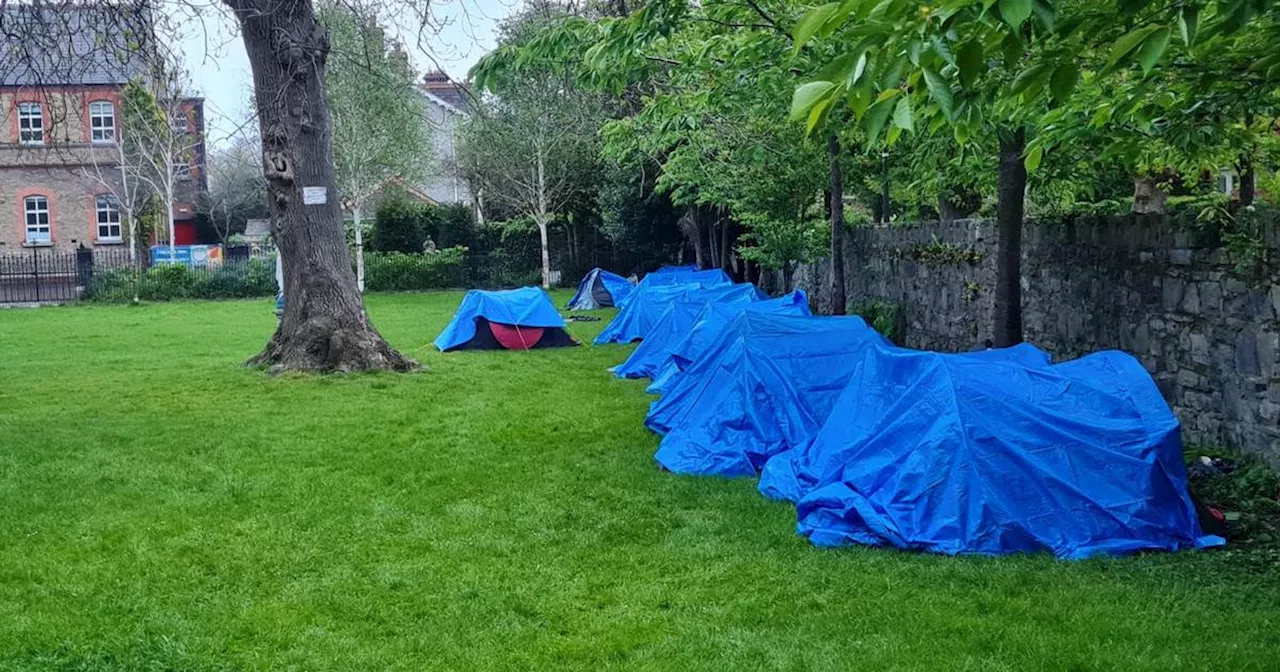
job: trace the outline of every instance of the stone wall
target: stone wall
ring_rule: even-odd
[[[1265,456],[1280,465],[1280,306],[1280,236],[1274,226],[1266,232],[1271,262],[1263,275],[1243,276],[1213,237],[1181,228],[1162,219],[1124,217],[1027,224],[1023,253],[1023,318],[1026,339],[1052,353],[1056,359],[1068,359],[1101,349],[1123,349],[1141,359],[1182,421],[1186,442],[1229,445]],[[990,336],[994,277],[995,232],[993,222],[974,220],[903,227],[864,227],[850,231],[846,238],[847,290],[850,303],[877,297],[900,303],[906,317],[905,346],[956,352],[981,347]],[[820,309],[829,308],[828,267],[818,264],[799,270],[796,283],[810,291]]]

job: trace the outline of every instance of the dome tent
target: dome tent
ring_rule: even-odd
[[[682,334],[676,342],[670,345],[666,356],[656,367],[652,377],[653,381],[646,391],[652,394],[663,394],[685,370],[714,344],[734,318],[744,310],[759,313],[800,316],[810,316],[808,296],[801,288],[779,297],[751,304],[745,307],[713,303],[705,305],[691,327]]]
[[[701,302],[746,302],[763,300],[769,298],[760,290],[751,284],[719,284],[707,287],[696,284],[673,284],[638,288],[628,299],[626,304],[593,342],[598,345],[609,343],[627,343],[646,338],[650,331],[672,304],[681,300]]]
[[[1054,366],[1026,366],[1018,362],[880,349],[864,352],[864,361],[841,395],[810,451],[823,462],[816,486],[797,503],[798,530],[816,545],[867,544],[947,554],[997,555],[1046,551],[1065,559],[1221,545],[1223,539],[1202,533],[1188,492],[1177,421],[1142,365],[1126,354],[1109,350]]]
[[[655,325],[627,360],[612,369],[616,376],[628,378],[655,377],[673,357],[681,345],[688,351],[696,346],[686,344],[689,338],[695,334],[701,335],[721,329],[733,317],[746,310],[784,315],[809,315],[807,297],[802,290],[797,290],[782,297],[752,302],[730,301],[697,301],[697,293],[690,294],[688,299],[675,302]],[[682,358],[681,363],[688,364]]]
[[[689,368],[663,397],[652,404],[645,424],[664,437],[654,458],[665,468],[676,473],[729,476],[755,475],[768,457],[810,438],[821,426],[850,373],[851,363],[863,349],[887,343],[859,317],[803,317],[745,312],[735,318],[714,345]]]
[[[521,350],[533,348],[575,346],[579,344],[565,329],[565,322],[544,290],[536,287],[525,287],[520,289],[497,291],[472,290],[467,293],[451,321],[436,339],[434,345],[442,352],[464,349],[508,349]]]
[[[624,300],[633,290],[634,286],[630,281],[623,277],[597,267],[588,272],[579,285],[576,293],[566,306],[570,310],[589,310],[608,307],[614,307]]]
[[[918,358],[924,359],[965,357],[979,360],[1013,362],[1030,367],[1048,367],[1052,363],[1049,354],[1030,344],[1022,343],[1008,348],[948,354],[891,347],[876,353],[869,353],[849,363],[850,376],[848,385],[860,385],[857,391],[841,390],[837,394],[861,395],[862,402],[868,405],[867,418],[878,418],[884,411],[873,405],[877,396],[887,390],[893,392],[916,385],[909,376],[873,380],[871,384],[852,382],[865,379],[864,367],[870,362],[878,362],[889,356],[905,359]],[[813,487],[825,470],[841,459],[840,454],[825,449],[825,443],[814,440],[775,455],[768,460],[761,472],[758,490],[768,498],[796,502]],[[835,427],[847,428],[856,420],[847,413],[848,405],[838,405],[838,400],[827,420]],[[819,437],[829,430],[825,427],[815,435]],[[893,375],[893,372],[882,371],[881,375]]]

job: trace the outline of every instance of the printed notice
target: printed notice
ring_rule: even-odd
[[[306,205],[318,205],[327,203],[327,191],[325,187],[319,186],[308,186],[303,188],[303,203]]]

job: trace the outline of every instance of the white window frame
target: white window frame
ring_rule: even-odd
[[[178,162],[176,161],[172,163],[171,169],[174,179],[178,181],[187,181],[192,179],[192,174],[191,165],[186,162]]]
[[[109,101],[92,101],[89,105],[90,135],[91,142],[100,144],[112,143],[116,140],[115,105]]]
[[[95,195],[96,228],[97,242],[104,242],[113,243],[122,241],[122,232],[121,215],[118,200],[113,195],[107,194]],[[104,236],[104,228],[108,234]],[[112,228],[116,232],[111,235]]]
[[[18,103],[19,143],[23,145],[43,145],[45,132],[43,120],[43,109],[41,103],[28,101]]]
[[[190,132],[190,124],[187,116],[185,112],[181,112],[176,116],[174,117],[171,126],[174,133],[181,134],[186,134]]]
[[[31,245],[47,245],[52,244],[52,220],[48,197],[41,195],[29,195],[24,198],[24,232],[26,244]],[[43,215],[43,223],[41,223],[41,215]]]

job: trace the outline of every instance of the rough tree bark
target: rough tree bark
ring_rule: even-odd
[[[997,222],[998,236],[993,314],[993,342],[996,347],[1008,347],[1022,342],[1020,254],[1027,175],[1023,155],[1025,147],[1025,129],[1019,128],[1000,137],[999,156]]]
[[[326,103],[324,67],[329,48],[327,34],[317,20],[311,0],[224,0],[237,17],[253,75],[255,98],[260,124],[265,179],[268,185],[273,235],[283,260],[285,308],[277,329],[265,349],[248,363],[270,367],[272,372],[289,371],[339,372],[375,370],[407,371],[417,368],[417,363],[388,346],[366,315],[353,271],[335,191],[330,119]],[[326,196],[324,204],[303,205],[303,187],[322,188]]]
[[[702,230],[702,221],[696,206],[689,206],[684,214],[679,220],[681,231],[692,244],[695,252],[695,262],[699,269],[706,268],[706,255]]]
[[[1254,203],[1256,191],[1256,175],[1253,162],[1252,157],[1248,155],[1243,155],[1240,160],[1240,165],[1239,204],[1243,206],[1248,206]]]
[[[843,181],[842,168],[840,160],[841,146],[838,137],[832,133],[828,138],[830,184],[828,190],[830,195],[829,208],[829,216],[831,228],[830,258],[831,266],[831,300],[830,311],[832,315],[844,315],[846,311],[845,272],[844,266],[843,239],[845,226],[843,200]]]

